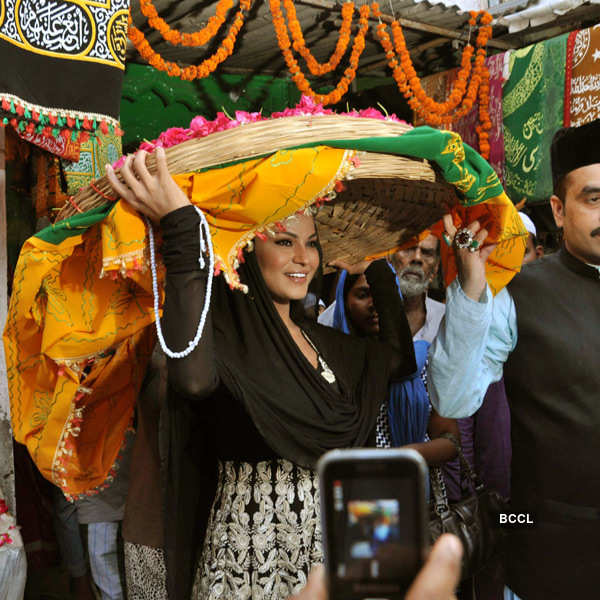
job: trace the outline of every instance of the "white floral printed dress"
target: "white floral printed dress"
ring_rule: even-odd
[[[287,460],[278,459],[253,463],[233,461],[220,462],[217,489],[207,528],[207,532],[196,575],[192,596],[194,600],[232,599],[241,600],[267,600],[284,599],[304,587],[311,565],[323,562],[319,507],[319,492],[316,472],[296,465]]]

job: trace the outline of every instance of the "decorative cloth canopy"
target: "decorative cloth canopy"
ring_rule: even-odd
[[[86,187],[104,174],[106,164],[112,164],[122,156],[122,137],[115,134],[104,134],[100,132],[94,137],[80,144],[79,161],[71,161],[63,160],[62,166],[67,183],[67,191],[70,195],[74,195],[82,188]]]
[[[119,131],[118,120],[127,36],[129,0],[113,0],[109,2],[49,0],[43,2],[23,1],[0,2],[0,53],[3,59],[0,74],[0,122],[11,125],[29,141],[70,160],[78,160],[78,155],[73,145],[99,130],[105,133]]]
[[[511,68],[509,78],[503,88],[503,115],[505,150],[505,187],[510,198],[517,204],[524,198],[529,202],[546,201],[552,193],[552,177],[550,159],[550,147],[554,133],[563,126],[564,106],[565,70],[567,34],[511,52],[510,58]]]
[[[104,202],[93,209],[62,220],[26,241],[16,271],[7,324],[4,334],[15,438],[26,445],[41,472],[72,496],[102,486],[113,467],[132,416],[135,399],[153,343],[151,278],[148,268],[148,235],[141,217],[122,202]],[[384,154],[384,160],[408,161],[401,155],[434,161],[447,182],[457,190],[453,206],[440,207],[453,212],[456,222],[468,223],[474,216],[485,220],[490,233],[489,242],[499,243],[489,263],[488,279],[496,292],[518,271],[525,248],[526,231],[493,170],[475,151],[464,145],[456,133],[422,127],[393,136],[367,137],[357,140],[325,139],[195,171],[189,168],[174,178],[207,217],[218,264],[233,288],[241,288],[235,269],[253,238],[299,210],[327,200],[325,213],[344,199],[344,182],[365,173],[372,155]],[[167,150],[170,167],[174,165],[178,146]],[[415,234],[439,219],[439,213],[428,222],[422,220]],[[318,132],[321,115],[307,118]],[[447,280],[456,272],[447,256]],[[242,128],[251,132],[263,123],[255,123]],[[185,142],[183,155],[188,155],[191,142]],[[340,132],[352,130],[342,120]],[[215,134],[215,148],[220,138],[225,132]],[[432,229],[441,235],[440,224]]]

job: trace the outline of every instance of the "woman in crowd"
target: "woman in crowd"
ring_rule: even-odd
[[[283,598],[302,587],[311,565],[322,561],[317,478],[313,469],[320,455],[333,448],[375,445],[375,424],[390,383],[416,371],[410,331],[391,272],[384,261],[372,263],[365,272],[379,317],[380,338],[356,337],[349,344],[346,335],[302,318],[301,303],[320,264],[320,250],[313,217],[300,212],[285,221],[283,230],[255,240],[254,251],[246,252],[239,276],[248,287],[248,294],[230,290],[221,276],[214,281],[210,308],[200,343],[184,358],[167,360],[168,386],[165,426],[169,434],[160,433],[165,521],[164,547],[170,600],[188,600],[191,574],[195,570],[192,598]],[[109,167],[108,173],[115,192],[135,209],[160,224],[163,240],[162,254],[166,270],[164,313],[161,322],[167,346],[175,352],[187,348],[200,321],[208,274],[199,265],[198,214],[168,173],[164,151],[157,149],[158,175],[152,176],[146,168],[144,151],[128,158],[121,170],[124,183],[119,182]],[[144,596],[144,576],[140,569],[128,570],[138,581],[128,581],[128,588],[138,590],[133,598],[160,597],[156,591]],[[129,545],[129,561],[143,560],[144,547]],[[196,569],[192,567],[199,538],[205,540]],[[214,497],[207,522],[203,504],[210,495]]]
[[[417,370],[402,381],[394,381],[390,383],[387,402],[382,405],[377,423],[377,444],[381,447],[410,447],[420,452],[429,465],[440,465],[456,457],[456,449],[450,439],[439,437],[447,432],[459,439],[459,430],[455,420],[441,417],[430,405],[425,385],[427,355],[429,343],[422,340],[414,342]],[[350,266],[338,261],[332,264],[342,268],[336,289],[336,302],[333,318],[333,327],[345,333],[367,338],[380,338],[384,333],[380,328],[379,306],[375,304],[369,283],[363,272],[365,264]],[[401,297],[398,290],[396,296]]]

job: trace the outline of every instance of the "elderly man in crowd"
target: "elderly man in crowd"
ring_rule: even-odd
[[[435,301],[427,295],[427,291],[439,268],[439,241],[435,236],[429,235],[424,239],[405,249],[396,252],[389,258],[396,271],[404,302],[405,310],[414,341],[423,340],[431,343],[436,334],[444,314],[445,307],[443,303]],[[318,322],[324,325],[332,326],[335,307],[335,301],[319,316]]]
[[[596,462],[600,452],[600,405],[598,401],[600,341],[600,158],[598,147],[600,120],[590,124],[557,132],[552,145],[552,169],[555,187],[551,202],[556,225],[563,228],[564,246],[560,251],[526,266],[494,299],[485,281],[485,263],[493,247],[473,248],[472,239],[482,243],[488,234],[477,222],[470,224],[466,235],[456,236],[456,253],[460,277],[448,288],[446,316],[430,353],[429,373],[430,397],[441,414],[451,417],[468,416],[477,410],[490,383],[504,377],[510,404],[513,454],[511,488],[513,511],[527,515],[534,524],[510,529],[507,557],[508,584],[514,595],[526,600],[589,598],[596,596],[600,563],[600,471]],[[445,218],[447,236],[453,238],[457,233],[450,218]]]
[[[423,340],[431,343],[436,335],[445,310],[444,304],[431,298],[427,294],[428,289],[437,274],[440,262],[439,251],[439,241],[435,236],[429,235],[417,243],[394,253],[391,257],[391,261],[397,274],[404,301],[405,310],[414,341]]]

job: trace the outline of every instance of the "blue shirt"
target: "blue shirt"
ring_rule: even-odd
[[[504,363],[517,344],[517,323],[515,302],[505,287],[494,298],[488,285],[479,302],[471,299],[463,292],[457,278],[447,289],[446,312],[437,336],[429,349],[428,390],[431,402],[440,415],[450,418],[460,418],[472,415],[479,409],[490,384],[502,378]]]

